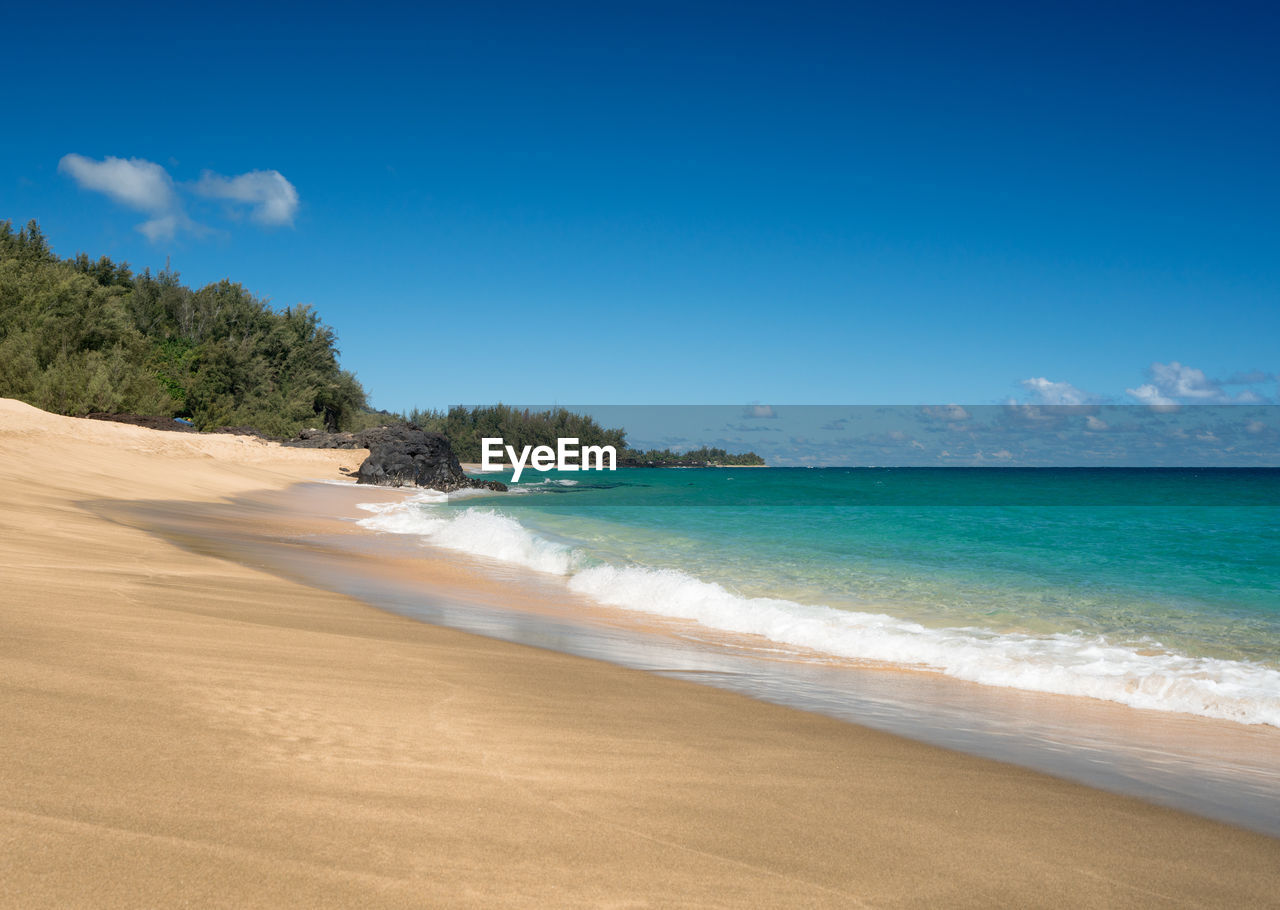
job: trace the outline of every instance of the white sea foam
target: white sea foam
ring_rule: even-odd
[[[541,493],[546,491],[546,487],[553,486],[573,487],[578,485],[580,481],[569,479],[546,478],[534,481],[527,481],[520,483],[508,482],[508,493],[519,494]]]
[[[418,533],[412,530],[414,520],[430,517],[424,512],[420,512],[412,507],[419,505],[444,503],[449,501],[449,494],[432,490],[422,490],[400,501],[365,503],[358,503],[356,508],[377,514],[395,514],[404,516],[403,530],[397,533]],[[393,530],[390,528],[378,528],[378,530]]]
[[[358,522],[359,526],[392,533],[419,535],[433,545],[516,564],[551,574],[567,575],[580,564],[580,554],[575,550],[530,533],[514,519],[491,510],[474,507],[446,516],[423,507],[444,501],[445,494],[421,493],[399,503],[379,503],[361,504],[359,508],[376,513]]]
[[[759,635],[776,642],[848,658],[872,660],[935,670],[957,678],[989,685],[1104,699],[1142,708],[1184,712],[1248,723],[1280,724],[1280,672],[1253,663],[1180,655],[1151,648],[1140,651],[1083,634],[1030,635],[998,633],[976,628],[931,628],[893,617],[766,598],[746,598],[678,571],[637,567],[595,566],[576,573],[569,587],[604,603],[638,611],[691,620],[721,631]]]
[[[1084,634],[1025,635],[970,628],[933,628],[890,616],[768,598],[742,596],[677,570],[635,566],[589,565],[582,552],[538,536],[508,516],[477,507],[445,515],[430,505],[441,500],[422,493],[401,503],[362,505],[374,515],[359,522],[362,526],[388,532],[420,535],[431,544],[521,565],[540,571],[567,576],[569,588],[605,604],[645,613],[693,621],[724,632],[761,636],[774,642],[846,658],[871,660],[930,670],[977,683],[1066,695],[1095,697],[1140,708],[1182,712],[1252,724],[1280,725],[1280,671],[1254,663],[1181,655],[1153,646],[1140,649]]]
[[[454,501],[462,499],[490,497],[495,496],[494,491],[483,488],[463,488],[443,495],[450,501]]]

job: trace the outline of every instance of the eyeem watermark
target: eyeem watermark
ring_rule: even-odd
[[[515,448],[504,444],[503,438],[482,437],[482,470],[486,472],[502,470],[504,459],[513,466],[512,482],[518,482],[525,467],[540,471],[617,470],[617,452],[614,446],[579,446],[579,439],[575,437],[558,437],[556,447],[546,446],[524,446],[517,455]]]

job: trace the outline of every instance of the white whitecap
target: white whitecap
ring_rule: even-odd
[[[868,660],[937,671],[956,678],[988,685],[1103,699],[1140,708],[1182,712],[1252,724],[1280,725],[1280,671],[1251,662],[1187,656],[1153,647],[1138,649],[1082,633],[1042,635],[1001,633],[979,628],[933,628],[892,616],[809,605],[781,599],[741,596],[677,570],[635,566],[589,565],[580,550],[539,537],[509,516],[476,507],[450,514],[431,507],[442,500],[421,494],[399,503],[366,504],[360,507],[375,514],[358,522],[361,526],[387,532],[419,535],[429,543],[568,577],[568,588],[604,604],[634,611],[692,621],[723,632],[763,636],[770,641],[844,658]]]
[[[373,516],[359,521],[360,526],[385,532],[418,535],[433,545],[520,565],[543,572],[561,575],[567,574],[581,562],[578,551],[531,534],[517,520],[490,510],[474,507],[448,515],[422,507],[440,500],[426,500],[413,497],[403,503],[390,504],[392,508],[379,507]]]

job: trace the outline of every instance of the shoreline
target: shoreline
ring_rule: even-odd
[[[564,577],[462,551],[429,545],[414,535],[383,533],[355,526],[366,515],[357,502],[402,502],[411,492],[345,484],[302,484],[275,493],[237,497],[231,508],[122,503],[99,512],[109,519],[233,560],[247,553],[273,573],[347,595],[415,620],[707,685],[949,749],[1004,762],[1280,837],[1280,729],[1188,714],[1136,708],[1100,699],[986,685],[919,668],[834,657],[826,653],[783,648],[758,636],[724,632],[690,621],[610,606],[570,589]],[[247,517],[261,514],[277,518],[268,525]]]
[[[76,503],[105,500],[211,502],[330,476],[354,459],[350,451],[280,449],[233,437],[211,439],[57,417],[0,401],[0,452],[10,459],[70,466],[37,484],[6,476],[0,542],[11,603],[0,612],[0,708],[6,717],[8,748],[0,752],[0,810],[9,847],[0,865],[0,903],[13,906],[119,906],[192,902],[251,906],[576,905],[613,902],[736,905],[1018,904],[1239,906],[1272,900],[1280,880],[1280,840],[1043,775],[691,683],[424,624],[263,571],[251,551],[234,562],[179,547],[142,531],[110,523]],[[313,531],[295,520],[282,533]],[[267,510],[250,519],[281,521]]]

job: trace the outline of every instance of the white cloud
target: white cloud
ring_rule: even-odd
[[[961,406],[953,404],[942,406],[923,406],[920,412],[929,417],[950,422],[960,422],[970,419],[970,413]]]
[[[1222,388],[1224,384],[1243,384],[1267,379],[1267,375],[1258,371],[1248,374],[1234,376],[1224,382],[1207,376],[1202,370],[1187,366],[1177,361],[1172,361],[1166,364],[1155,362],[1147,370],[1150,381],[1134,389],[1126,389],[1127,394],[1145,404],[1170,406],[1179,403],[1200,403],[1229,404],[1264,403],[1267,399],[1251,389],[1244,389],[1233,397]]]
[[[1176,406],[1176,401],[1162,394],[1156,386],[1148,383],[1131,389],[1126,389],[1126,393],[1142,404],[1161,407]]]
[[[168,214],[146,221],[135,228],[153,242],[172,239],[183,228],[195,228],[194,222],[180,214]]]
[[[1048,405],[1081,405],[1091,401],[1094,397],[1068,383],[1060,381],[1055,382],[1043,377],[1024,379],[1020,384],[1037,397],[1037,403]]]
[[[1153,363],[1149,371],[1152,380],[1161,393],[1169,397],[1203,400],[1223,397],[1219,383],[1209,379],[1203,371],[1183,365],[1175,360],[1167,364]]]
[[[1088,415],[1086,418],[1086,422],[1087,426],[1090,431],[1103,431],[1109,428],[1106,422],[1093,415]]]
[[[745,406],[743,410],[742,417],[748,419],[775,419],[777,415],[774,409],[768,405],[753,404]]]
[[[70,176],[83,188],[100,192],[125,205],[144,212],[159,214],[175,209],[179,202],[171,177],[161,165],[138,158],[123,159],[109,156],[98,161],[74,153],[63,156],[57,170]]]
[[[298,190],[277,170],[260,170],[248,172],[234,177],[227,177],[208,171],[203,172],[200,181],[193,186],[193,192],[205,197],[229,200],[252,206],[251,217],[263,225],[292,225],[299,202]]]
[[[139,158],[125,159],[109,156],[100,161],[72,153],[60,159],[58,170],[74,179],[82,188],[102,193],[120,204],[154,216],[135,227],[153,242],[172,239],[181,229],[199,232],[203,229],[186,215],[172,178],[161,165]]]
[[[233,177],[223,177],[207,170],[196,184],[177,184],[162,165],[144,159],[107,156],[99,161],[72,152],[60,160],[58,170],[74,179],[82,188],[102,193],[117,203],[152,216],[135,228],[154,242],[171,239],[183,231],[199,235],[210,233],[210,229],[192,220],[186,213],[183,193],[250,204],[252,218],[263,225],[291,224],[300,202],[296,188],[277,171],[253,171]]]
[[[1056,407],[1046,404],[1034,404],[1020,403],[1010,397],[1004,404],[1004,412],[1010,418],[1024,423],[1041,422],[1052,422],[1058,420],[1060,415],[1056,414]]]

